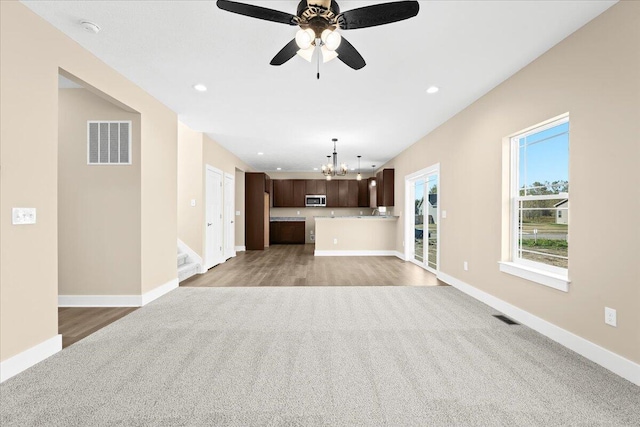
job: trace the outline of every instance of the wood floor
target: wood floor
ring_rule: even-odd
[[[395,257],[313,257],[314,245],[274,245],[262,251],[253,251],[241,252],[235,257],[201,275],[197,275],[182,282],[180,286],[191,287],[260,286],[438,286],[444,284],[436,279],[435,275],[412,263],[403,261]]]
[[[136,310],[136,307],[130,308],[77,308],[58,308],[58,322],[59,324],[58,333],[62,335],[62,340],[63,348],[67,347]]]

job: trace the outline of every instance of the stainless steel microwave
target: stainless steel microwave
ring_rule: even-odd
[[[322,195],[306,195],[305,198],[305,206],[310,207],[325,207],[326,205],[326,196]]]

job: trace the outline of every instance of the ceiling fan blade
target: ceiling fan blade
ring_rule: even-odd
[[[352,44],[347,41],[343,36],[340,45],[336,50],[338,54],[338,59],[350,67],[356,70],[362,69],[366,65],[365,61],[358,51],[354,48]]]
[[[419,11],[419,5],[418,1],[397,1],[399,2],[386,3],[358,8],[344,12],[338,16],[338,21],[340,28],[346,30],[364,28],[392,23],[411,18],[417,15]]]
[[[278,66],[283,64],[288,61],[295,56],[297,52],[300,49],[297,45],[295,39],[290,42],[282,49],[277,53],[270,63],[271,65]]]
[[[217,6],[221,9],[230,12],[242,15],[264,20],[291,25],[297,25],[297,17],[291,14],[275,10],[253,5],[226,0],[217,0]]]

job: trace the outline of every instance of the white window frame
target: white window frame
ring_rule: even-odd
[[[520,196],[519,175],[519,139],[526,137],[569,122],[569,114],[567,113],[517,133],[508,137],[509,155],[509,206],[509,251],[504,261],[499,261],[500,271],[568,293],[570,283],[568,269],[529,260],[518,257],[519,229],[519,205],[520,201],[532,200],[569,199],[569,193],[561,193],[556,195],[532,196]]]
[[[106,120],[91,120],[87,122],[87,165],[92,166],[115,166],[132,165],[132,121],[122,120],[115,120],[110,121]],[[108,124],[117,123],[119,124],[124,123],[128,123],[128,144],[129,162],[123,162],[111,163],[110,161],[106,163],[96,162],[98,163],[92,163],[90,160],[90,124],[101,124],[104,123]],[[110,160],[111,150],[108,150],[109,161]],[[110,133],[111,127],[108,127]],[[120,154],[120,146],[118,152]]]

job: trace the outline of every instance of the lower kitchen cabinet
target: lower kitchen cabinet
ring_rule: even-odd
[[[270,224],[270,244],[305,244],[305,221],[272,221]]]

